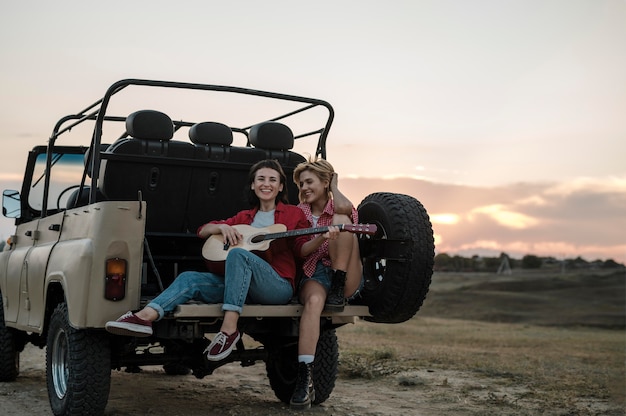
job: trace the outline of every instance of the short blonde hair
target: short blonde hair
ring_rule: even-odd
[[[334,172],[334,168],[329,162],[324,159],[318,158],[313,159],[309,158],[306,162],[302,162],[295,167],[293,174],[293,179],[300,191],[300,182],[299,178],[302,172],[306,171],[310,171],[315,174],[319,178],[321,182],[328,182],[329,185],[327,189],[328,199],[332,198],[332,194],[330,190],[330,184]],[[299,199],[302,203],[302,197],[299,192]]]

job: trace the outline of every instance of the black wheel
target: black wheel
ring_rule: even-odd
[[[365,279],[365,286],[362,293],[364,303],[369,306],[371,317],[366,318],[372,322],[390,323],[401,323],[414,316],[421,306],[429,289],[433,271],[434,259],[434,242],[432,226],[427,213],[422,204],[411,196],[392,193],[373,193],[365,198],[358,207],[359,219],[360,223],[372,223],[377,225],[378,231],[374,236],[362,237],[360,243]]]
[[[297,356],[297,339],[291,343],[274,348],[270,348],[266,365],[267,374],[271,386],[277,398],[288,405],[295,388],[298,367]],[[338,372],[338,344],[335,329],[321,331],[317,346],[314,364],[313,377],[315,389],[315,397],[314,404],[320,404],[327,400],[334,388]]]
[[[54,310],[50,321],[47,339],[46,358],[46,370],[48,394],[51,407],[54,415],[58,416],[81,415],[85,414],[96,415],[102,415],[107,404],[110,387],[111,372],[109,338],[103,333],[92,331],[75,329],[70,325],[66,303],[61,303]]]
[[[24,346],[19,343],[18,335],[13,328],[9,328],[5,326],[2,296],[0,293],[0,382],[8,382],[15,381],[20,372],[19,363],[20,353]]]

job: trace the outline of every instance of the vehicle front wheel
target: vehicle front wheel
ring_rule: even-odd
[[[107,403],[110,389],[111,369],[109,338],[104,333],[88,330],[75,329],[70,325],[66,303],[61,303],[55,309],[51,317],[47,339],[46,358],[46,372],[49,401],[54,415],[59,416],[84,414],[99,415],[103,414]]]
[[[0,292],[0,382],[8,382],[15,381],[19,374],[20,368],[19,366],[20,352],[23,348],[23,342],[21,345],[18,341],[18,335],[13,328],[6,327],[4,319],[4,314],[2,296]]]

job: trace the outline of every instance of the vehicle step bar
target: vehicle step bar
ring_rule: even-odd
[[[301,316],[303,309],[303,305],[297,304],[288,304],[286,305],[244,305],[243,310],[239,317],[265,318],[274,317],[297,317]],[[186,303],[178,306],[173,315],[174,318],[181,319],[188,318],[221,317],[224,315],[221,304]],[[331,318],[334,323],[351,323],[356,322],[356,318],[361,318],[371,316],[368,307],[364,305],[347,305],[342,312],[323,312],[321,316]]]

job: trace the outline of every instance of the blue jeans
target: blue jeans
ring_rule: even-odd
[[[274,269],[265,261],[256,255],[244,249],[234,248],[229,253],[226,260],[225,277],[209,272],[186,271],[180,274],[171,285],[155,298],[147,305],[158,312],[160,321],[166,313],[171,312],[179,305],[191,300],[195,300],[207,303],[223,303],[222,310],[241,313],[244,303],[271,304],[287,304],[293,295],[293,290],[290,282],[276,273]]]

